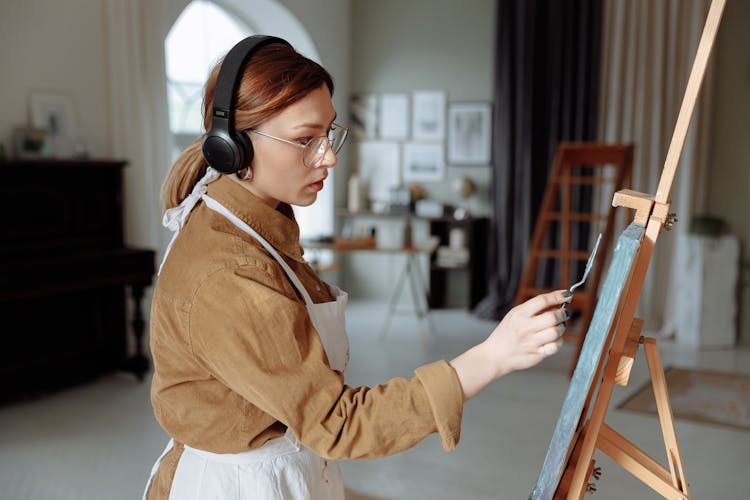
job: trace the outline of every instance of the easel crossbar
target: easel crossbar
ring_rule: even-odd
[[[672,485],[672,476],[664,467],[628,440],[605,423],[602,423],[598,437],[596,447],[632,474],[664,497],[671,500],[689,499],[688,494]]]

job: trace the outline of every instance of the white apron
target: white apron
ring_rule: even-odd
[[[195,449],[186,445],[177,466],[169,498],[179,500],[229,499],[234,500],[254,499],[293,500],[344,500],[344,487],[338,464],[321,458],[300,444],[290,429],[286,435],[269,441],[258,449],[236,454],[217,454]],[[215,200],[205,195],[206,184],[219,176],[209,167],[207,174],[195,187],[191,196],[174,212],[165,214],[164,225],[175,229],[175,237],[198,199],[202,199],[208,207],[222,214],[237,227],[257,239],[279,263],[304,299],[311,320],[319,335],[331,368],[345,373],[349,360],[349,344],[345,329],[345,311],[348,295],[336,287],[328,284],[335,301],[315,305],[300,280],[274,248],[252,228]],[[144,499],[161,460],[174,444],[171,439],[154,465],[144,493]],[[165,257],[171,247],[170,241]]]

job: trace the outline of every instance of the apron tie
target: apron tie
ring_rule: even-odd
[[[174,233],[165,251],[165,253],[159,268],[159,274],[169,252],[181,229],[186,222],[193,208],[207,191],[207,185],[219,178],[221,174],[210,166],[208,166],[205,175],[195,184],[191,193],[177,206],[169,209],[164,212],[162,221],[162,225]]]

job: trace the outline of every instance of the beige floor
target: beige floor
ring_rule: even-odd
[[[151,464],[167,440],[153,418],[148,401],[148,387],[123,374],[113,374],[95,382],[35,401],[0,408],[0,500],[120,500],[139,498]],[[383,459],[342,463],[348,489],[370,499],[526,499],[539,472],[567,387],[566,369],[570,353],[567,346],[563,353],[530,370],[511,375],[497,382],[465,407],[461,443],[454,453],[442,452],[437,436],[430,437],[411,450]],[[383,304],[356,302],[350,306],[348,317],[352,348],[352,367],[347,379],[351,385],[374,385],[394,376],[409,376],[415,366],[441,358],[450,358],[483,338],[494,325],[474,318],[461,311],[439,311],[432,313],[436,329],[428,352],[420,344],[413,316],[397,315],[385,343],[377,335],[386,309]],[[745,477],[750,459],[750,432],[678,420],[677,428],[693,499],[748,499]],[[617,411],[615,407],[646,380],[645,360],[638,358],[630,386],[615,391],[607,422],[655,457],[665,463],[657,419],[651,416]],[[750,373],[750,350],[695,352],[662,342],[662,354],[666,365],[703,368]],[[604,457],[597,457],[605,472],[593,500],[661,498]]]

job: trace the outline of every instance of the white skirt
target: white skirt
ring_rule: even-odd
[[[344,486],[339,466],[336,462],[322,459],[303,446],[288,432],[285,436],[271,440],[258,449],[236,454],[217,454],[195,449],[186,445],[178,463],[169,496],[169,500],[243,500],[248,499],[271,500],[344,500]],[[152,470],[152,477],[157,469],[161,456]],[[171,440],[162,456],[173,446]]]

